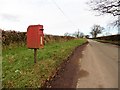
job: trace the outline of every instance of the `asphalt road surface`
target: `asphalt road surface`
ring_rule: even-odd
[[[77,83],[76,88],[118,88],[118,46],[105,43],[102,43],[91,40],[89,40],[88,39],[89,43],[86,47],[82,52],[82,58],[79,59],[79,68],[78,75],[79,77]]]

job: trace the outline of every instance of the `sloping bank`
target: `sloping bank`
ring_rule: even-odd
[[[96,38],[96,41],[104,43],[108,43],[120,46],[120,39],[119,41],[115,41],[105,40],[97,40]]]
[[[27,48],[22,46],[11,49],[10,48],[8,49],[3,50],[3,55],[2,68],[3,72],[2,82],[4,88],[11,88],[9,87],[18,88],[26,88],[24,87],[30,88],[28,87],[37,88],[44,87],[44,86],[46,83],[48,81],[53,77],[55,76],[57,70],[59,70],[60,65],[70,56],[75,48],[76,47],[83,44],[87,42],[87,40],[85,39],[74,39],[76,40],[72,40],[65,42],[58,42],[50,43],[46,45],[45,45],[44,49],[39,49],[38,52],[37,58],[37,62],[38,63],[34,64],[33,59],[33,50]]]
[[[96,39],[94,40],[104,43],[108,43],[118,45],[120,46],[120,34],[117,34],[115,35],[103,36],[95,38],[92,39]]]

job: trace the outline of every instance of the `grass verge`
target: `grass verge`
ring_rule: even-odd
[[[4,49],[3,49],[2,72],[2,81],[3,87],[8,88],[8,87],[19,88],[29,87],[36,88],[40,88],[41,86],[45,81],[45,80],[49,79],[49,77],[53,75],[56,69],[63,61],[63,60],[67,59],[67,57],[71,54],[73,50],[76,46],[81,45],[87,41],[86,39],[78,39],[76,40],[72,40],[65,42],[58,42],[45,45],[44,49],[39,49],[37,52],[37,62],[38,63],[34,64],[33,49],[27,49],[25,46],[12,48]]]

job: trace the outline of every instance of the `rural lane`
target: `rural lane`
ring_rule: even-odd
[[[90,40],[89,41],[88,39],[89,43],[84,49],[82,52],[82,56],[79,60],[79,71],[77,72],[78,78],[77,85],[76,83],[76,88],[118,88],[118,46],[105,43],[101,43],[96,41]]]

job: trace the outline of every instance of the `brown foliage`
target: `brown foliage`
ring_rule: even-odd
[[[2,45],[9,45],[15,43],[22,44],[20,43],[25,43],[26,39],[26,32],[22,32],[10,31],[6,31],[2,30]]]

